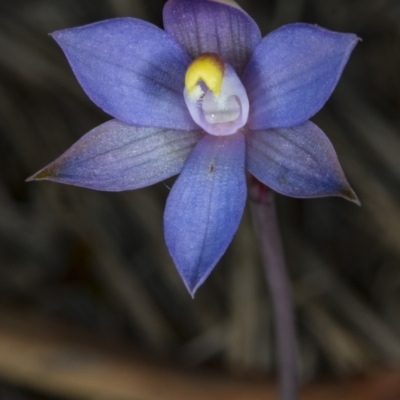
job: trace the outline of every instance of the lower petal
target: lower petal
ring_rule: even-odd
[[[189,291],[193,295],[199,286],[203,283],[226,250],[237,229],[241,219],[246,200],[247,192],[245,174],[245,141],[243,135],[239,133],[234,135],[222,137],[207,135],[200,141],[194,149],[172,189],[167,201],[164,219],[164,226],[166,242],[177,269]]]
[[[47,180],[106,191],[120,191],[141,188],[161,181],[179,173],[193,148],[203,134],[199,131],[189,131],[142,127],[131,126],[116,120],[111,120],[90,131],[57,159],[33,176],[28,180]]]
[[[277,192],[292,197],[307,198],[329,196],[340,196],[358,203],[357,197],[347,181],[337,158],[334,148],[324,133],[312,122],[308,121],[301,125],[291,128],[249,132],[246,138],[247,150],[246,161],[249,172],[262,182]]]

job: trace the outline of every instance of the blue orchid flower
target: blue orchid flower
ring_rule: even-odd
[[[347,181],[331,144],[323,132],[309,120],[329,98],[358,39],[355,35],[329,31],[318,26],[300,23],[286,25],[262,38],[257,25],[237,4],[228,0],[168,0],[163,10],[164,30],[144,21],[132,18],[118,18],[53,33],[54,38],[62,48],[79,82],[92,101],[115,119],[94,128],[57,159],[33,176],[31,180],[48,180],[100,190],[111,191],[131,190],[154,184],[180,173],[168,197],[164,218],[164,227],[167,246],[186,287],[192,295],[205,280],[228,247],[239,225],[245,205],[247,194],[245,170],[276,192],[292,197],[307,198],[326,196],[340,196],[356,202],[357,198]]]

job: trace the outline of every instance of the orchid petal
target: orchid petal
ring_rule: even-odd
[[[184,77],[187,67],[191,61],[189,57],[177,42],[166,32],[147,22],[131,18],[119,18],[96,23],[76,28],[57,31],[52,35],[62,48],[79,82],[92,101],[110,115],[128,124],[176,129],[197,129],[187,109],[182,94],[184,87]]]
[[[303,123],[321,109],[333,91],[353,49],[358,40],[357,35],[333,32],[313,25],[298,23],[284,26],[266,36],[256,48],[251,59],[248,64],[242,78],[250,101],[249,127],[254,130],[292,127]]]
[[[239,133],[231,136],[216,136],[206,135],[195,147],[173,187],[167,201],[164,218],[164,226],[166,242],[172,257],[183,280],[189,291],[193,295],[199,286],[203,283],[226,250],[240,222],[245,204],[247,194],[244,167],[245,157],[245,143],[243,135]]]
[[[292,128],[276,129],[249,132],[246,136],[247,151],[246,160],[248,170],[259,180],[277,192],[292,197],[307,198],[329,196],[341,196],[357,203],[358,199],[346,179],[332,145],[324,133],[312,122],[308,121],[303,124]]]
[[[146,127],[137,127],[128,125],[116,120],[111,120],[90,131],[79,140],[61,156],[28,180],[49,180],[98,190],[111,191],[120,191],[141,188],[161,181],[179,173],[193,148],[204,133],[197,131],[174,130]]]
[[[255,47],[261,39],[260,31],[254,20],[233,2],[225,2],[210,0],[170,0],[164,5],[163,17],[165,30],[175,37],[187,51],[191,57],[196,58],[203,53],[210,52],[219,54],[225,61],[234,67],[237,73],[241,74],[249,59]]]

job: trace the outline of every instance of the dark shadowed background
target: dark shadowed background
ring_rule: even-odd
[[[25,179],[57,157],[87,131],[110,118],[88,99],[78,84],[62,52],[47,32],[119,16],[138,17],[162,26],[162,0],[0,0],[0,350],[0,400],[91,398],[54,386],[33,374],[43,368],[41,355],[31,357],[32,369],[24,359],[32,345],[31,327],[47,334],[54,321],[62,321],[59,339],[61,344],[69,327],[103,341],[134,348],[157,363],[171,363],[185,369],[229,372],[233,376],[253,375],[274,378],[275,358],[271,308],[256,242],[247,209],[240,228],[227,253],[193,300],[186,291],[170,258],[163,239],[162,218],[164,204],[173,180],[140,190],[120,193],[104,193],[47,182],[25,183]],[[313,120],[323,129],[334,144],[346,175],[364,205],[360,208],[339,198],[302,200],[278,197],[279,213],[290,275],[293,283],[298,330],[301,379],[305,383],[323,379],[345,379],[377,369],[395,368],[400,362],[400,0],[241,0],[240,5],[259,23],[263,35],[283,24],[298,21],[318,24],[332,30],[357,33],[363,40],[357,46],[334,94],[325,107]],[[70,354],[66,350],[64,370],[71,368]]]

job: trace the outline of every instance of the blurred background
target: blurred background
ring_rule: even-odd
[[[57,157],[88,130],[111,118],[90,102],[76,81],[64,56],[48,32],[120,16],[134,16],[162,26],[162,0],[0,0],[0,399],[14,400],[43,399],[183,399],[166,391],[154,395],[152,386],[173,369],[178,385],[199,385],[196,377],[205,373],[236,381],[254,379],[254,385],[275,380],[276,360],[270,300],[248,209],[233,243],[213,273],[192,301],[177,273],[164,243],[162,225],[163,208],[173,179],[145,189],[120,193],[104,193],[47,182],[25,183],[25,179]],[[283,24],[299,21],[314,23],[336,31],[354,32],[364,40],[357,45],[337,89],[325,108],[313,119],[333,142],[346,175],[364,205],[360,208],[339,198],[300,200],[278,196],[278,208],[288,267],[294,289],[299,347],[299,367],[303,384],[318,382],[349,382],[372,373],[392,374],[400,363],[400,0],[241,0],[240,5],[258,22],[263,35]],[[122,377],[140,386],[143,392],[124,396],[111,392],[100,397],[102,383]],[[385,385],[386,397],[378,393],[374,399],[394,400],[400,398],[400,387]],[[186,400],[196,399],[187,388]],[[189,371],[191,379],[179,377]],[[132,371],[146,374],[138,378]]]

